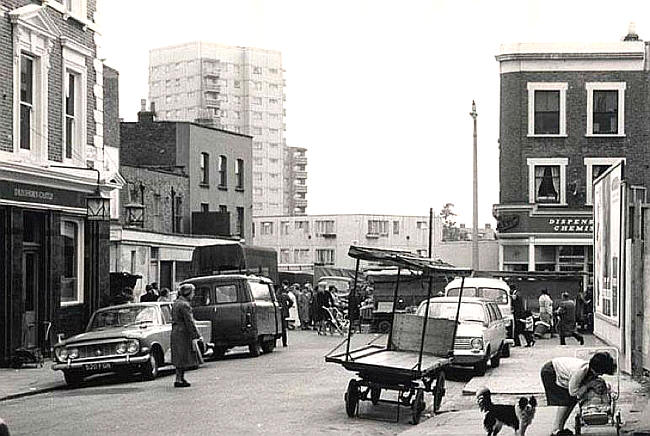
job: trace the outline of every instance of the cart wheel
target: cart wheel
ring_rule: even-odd
[[[574,433],[576,436],[581,435],[581,420],[580,413],[576,413],[575,420],[575,424]]]
[[[345,395],[346,412],[349,417],[354,417],[357,412],[360,394],[360,390],[357,380],[351,379],[348,385],[347,391]]]
[[[446,392],[445,389],[445,374],[442,370],[438,375],[436,380],[435,391],[434,389],[433,408],[434,412],[438,412],[441,406],[442,400]]]
[[[381,392],[381,388],[375,387],[374,386],[371,390],[370,395],[371,393],[371,401],[373,405],[377,405],[379,403]]]
[[[412,411],[412,424],[415,425],[419,423],[421,415],[425,408],[424,396],[424,392],[422,389],[418,389],[411,405]]]

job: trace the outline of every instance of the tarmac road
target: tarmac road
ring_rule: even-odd
[[[410,429],[410,410],[402,409],[400,423],[395,423],[395,407],[383,405],[373,406],[368,402],[360,405],[361,419],[349,419],[345,413],[343,397],[348,381],[354,374],[337,365],[324,363],[324,355],[343,339],[339,336],[319,336],[309,331],[290,332],[288,349],[280,347],[270,354],[250,359],[246,349],[235,349],[222,360],[208,362],[199,369],[188,373],[186,378],[194,384],[188,389],[173,389],[173,371],[167,371],[155,381],[143,382],[136,376],[126,378],[113,375],[94,377],[77,389],[67,389],[0,403],[0,415],[9,423],[12,435],[79,435],[102,434],[137,435],[270,434],[303,434],[394,435]],[[474,398],[462,395],[462,388],[471,378],[471,371],[459,369],[448,375],[447,394],[442,405],[442,412],[473,407]],[[365,343],[375,335],[356,335],[355,342]],[[425,411],[422,421],[430,419]]]

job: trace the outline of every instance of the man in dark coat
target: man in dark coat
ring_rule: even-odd
[[[282,339],[283,347],[287,347],[288,338],[287,337],[289,310],[293,305],[293,301],[291,299],[288,295],[288,282],[284,281],[278,295],[278,302],[280,306],[282,319]]]
[[[193,340],[202,338],[197,328],[194,320],[190,303],[194,294],[195,285],[185,284],[179,288],[179,296],[172,306],[172,322],[171,343],[172,363],[176,369],[176,379],[174,383],[174,387],[189,387],[190,383],[185,380],[184,373],[186,369],[199,366],[200,362],[200,357],[198,354],[198,350],[194,345]]]
[[[557,310],[557,313],[560,318],[558,326],[558,331],[560,338],[560,345],[566,345],[565,338],[568,336],[573,336],[582,346],[584,343],[584,338],[576,332],[576,311],[575,302],[570,297],[569,292],[562,292],[562,299]]]
[[[153,302],[157,301],[158,297],[158,296],[154,291],[154,290],[152,286],[153,285],[147,284],[145,288],[145,294],[140,295],[140,302]]]
[[[524,307],[521,298],[518,293],[517,289],[512,289],[511,294],[513,317],[514,317],[513,326],[513,336],[515,346],[521,346],[520,335],[524,330],[524,325],[521,320],[525,318],[524,312]]]

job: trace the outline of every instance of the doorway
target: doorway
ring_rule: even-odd
[[[38,346],[38,317],[39,295],[40,260],[40,256],[37,249],[31,247],[24,249],[22,259],[23,276],[22,291],[22,299],[24,303],[24,308],[22,325],[22,347],[27,348],[33,348]]]
[[[175,289],[173,288],[173,261],[160,261],[160,288],[167,288],[171,290]]]

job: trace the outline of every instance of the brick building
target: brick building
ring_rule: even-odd
[[[633,185],[649,185],[647,144],[650,136],[648,89],[649,81],[648,44],[638,40],[637,35],[628,35],[624,41],[602,44],[518,44],[502,47],[496,58],[500,65],[500,201],[494,206],[499,242],[499,267],[504,270],[523,271],[582,271],[593,275],[593,241],[592,182],[603,171],[622,160],[625,164],[625,178]]]
[[[44,348],[45,334],[51,323],[54,333],[68,334],[81,331],[92,311],[101,305],[108,293],[108,257],[98,255],[108,249],[109,229],[108,222],[91,221],[87,218],[86,199],[98,192],[106,197],[122,184],[114,160],[107,158],[117,141],[105,136],[107,118],[103,112],[111,97],[104,95],[105,69],[96,45],[99,39],[94,21],[96,0],[53,1],[5,0],[0,6],[0,86],[0,163],[0,352],[0,363],[9,360],[17,348]]]

